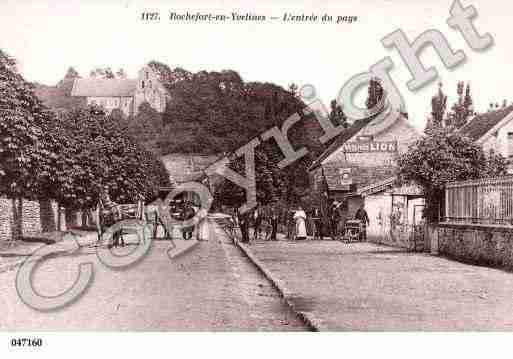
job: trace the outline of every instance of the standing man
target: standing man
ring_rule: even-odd
[[[271,210],[271,216],[270,220],[272,228],[270,239],[276,241],[277,239],[278,219],[278,213],[277,209],[273,207]]]
[[[249,222],[248,214],[247,212],[243,214],[239,214],[239,225],[241,233],[242,241],[242,242],[246,243],[249,242]]]
[[[254,240],[258,239],[259,236],[261,231],[262,214],[260,209],[258,205],[257,206],[254,211],[253,215],[254,225]]]
[[[337,239],[338,234],[338,227],[340,220],[340,214],[339,210],[340,204],[338,201],[334,201],[331,210],[331,226],[332,238],[333,240]]]
[[[192,219],[195,215],[194,209],[193,208],[189,202],[186,202],[184,206],[183,213],[183,221],[186,221]],[[182,232],[183,238],[184,240],[188,240],[192,239],[192,237],[194,229],[194,225],[187,225],[182,228]]]
[[[366,228],[370,223],[367,213],[364,208],[364,204],[362,203],[357,211],[355,215],[355,219],[360,220],[362,223],[362,232],[360,235],[360,237],[362,241],[366,241],[367,238],[366,233]]]
[[[315,207],[313,211],[312,217],[313,225],[313,239],[321,239],[321,214],[319,208]]]

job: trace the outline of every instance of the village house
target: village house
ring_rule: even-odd
[[[336,200],[346,203],[346,213],[351,219],[360,205],[363,203],[371,222],[367,230],[369,240],[380,242],[392,242],[407,245],[413,234],[414,227],[420,223],[424,202],[420,189],[415,186],[396,186],[397,162],[398,156],[408,150],[409,145],[419,139],[421,135],[411,124],[406,115],[397,109],[392,108],[385,100],[379,113],[356,121],[345,131],[314,161],[309,170],[313,193],[317,193],[321,207],[325,213],[331,202]]]
[[[160,81],[158,75],[150,66],[146,65],[139,71],[136,79],[117,79],[79,78],[75,79],[71,91],[71,97],[84,99],[87,105],[96,104],[105,108],[109,114],[114,109],[120,109],[127,116],[131,116],[136,114],[140,105],[145,102],[149,103],[156,111],[161,112],[165,110],[166,103],[169,97],[169,93]]]
[[[483,150],[487,153],[493,152],[501,155],[508,161],[508,173],[513,175],[513,105],[476,115],[466,124],[459,130],[462,134],[470,138],[478,144],[482,146]]]

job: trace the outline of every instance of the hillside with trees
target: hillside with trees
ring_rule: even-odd
[[[0,91],[4,94],[0,98],[0,196],[9,198],[18,203],[23,199],[46,201],[55,200],[68,209],[74,210],[90,208],[96,205],[99,189],[105,185],[109,186],[113,199],[121,203],[133,202],[141,195],[149,200],[155,197],[160,186],[169,185],[169,178],[163,164],[157,157],[145,150],[127,133],[122,125],[112,119],[107,117],[101,108],[88,107],[56,112],[49,110],[35,94],[35,87],[24,79],[18,71],[15,60],[0,49]],[[15,214],[16,227],[20,227],[22,212]],[[21,233],[12,231],[14,238]]]

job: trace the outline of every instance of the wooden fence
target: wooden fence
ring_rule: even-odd
[[[445,190],[445,220],[449,222],[485,224],[490,224],[513,225],[513,176],[508,176],[499,178],[483,179],[455,182],[448,184]]]

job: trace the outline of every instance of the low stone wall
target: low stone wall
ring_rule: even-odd
[[[445,223],[438,226],[438,246],[439,254],[451,258],[464,262],[475,264],[501,268],[509,270],[513,270],[513,227],[509,226],[477,224],[467,224]]]
[[[30,201],[24,199],[21,203],[4,197],[0,197],[0,241],[6,240],[10,240],[17,229],[16,210],[20,211],[21,206],[21,228],[17,228],[21,231],[21,236],[29,236],[38,233],[59,230],[65,230],[83,225],[82,212],[63,211],[58,219],[58,206],[56,202],[48,200],[44,201]]]

